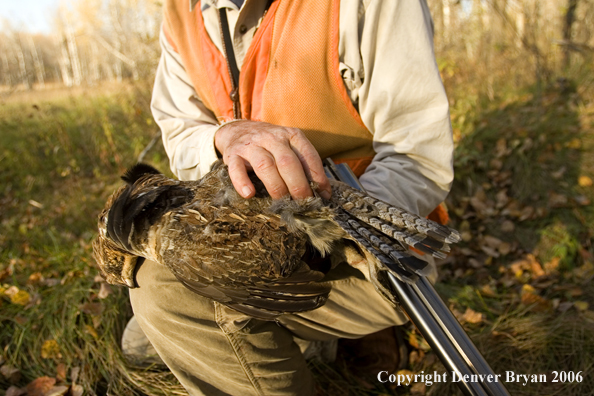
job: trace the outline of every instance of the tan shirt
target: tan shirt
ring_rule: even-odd
[[[373,135],[376,157],[360,181],[367,191],[378,198],[425,216],[442,201],[449,191],[453,177],[453,146],[448,103],[435,60],[433,49],[431,18],[425,0],[341,0],[340,12],[339,43],[340,71],[350,96],[366,126]],[[154,116],[163,133],[163,140],[172,171],[182,180],[198,179],[208,172],[212,163],[217,160],[214,144],[214,136],[219,126],[213,113],[205,107],[197,95],[179,57],[161,33],[162,56],[157,71],[151,106]],[[239,69],[261,19],[267,0],[246,0],[240,10],[229,0],[205,0],[201,3],[206,28],[214,43],[221,50],[221,46],[216,7],[226,7]],[[191,7],[197,2],[189,0]]]

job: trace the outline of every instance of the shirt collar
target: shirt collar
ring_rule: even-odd
[[[203,11],[205,6],[213,6],[217,8],[220,8],[225,7],[239,10],[240,6],[239,8],[236,3],[232,0],[203,0],[202,3]],[[192,12],[196,6],[199,0],[189,0],[190,13],[191,12]]]

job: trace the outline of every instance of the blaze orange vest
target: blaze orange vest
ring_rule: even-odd
[[[321,157],[346,158],[373,156],[372,135],[365,126],[350,99],[339,71],[338,45],[339,37],[339,0],[276,0],[272,4],[263,19],[244,58],[238,83],[242,117],[248,119],[301,129],[319,152]],[[196,5],[193,12],[189,12],[187,0],[167,0],[165,7],[164,32],[169,42],[182,59],[185,68],[201,100],[216,116],[221,123],[233,119],[233,103],[229,96],[231,83],[225,58],[211,40],[205,28],[200,5]]]
[[[340,0],[274,0],[254,36],[243,62],[238,85],[242,118],[301,129],[317,150],[322,158],[331,157],[338,163],[347,162],[358,177],[362,174],[370,163],[374,155],[372,135],[362,121],[351,101],[339,71],[339,14]],[[166,0],[164,15],[164,33],[169,43],[180,56],[193,86],[203,102],[216,116],[220,123],[233,120],[233,103],[230,97],[232,86],[225,57],[213,43],[204,25],[200,1],[190,13],[187,0]],[[429,217],[444,223],[448,215],[440,205]]]

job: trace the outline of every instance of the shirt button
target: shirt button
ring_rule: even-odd
[[[246,33],[248,29],[246,25],[240,25],[239,29],[239,33],[241,34],[245,34]]]

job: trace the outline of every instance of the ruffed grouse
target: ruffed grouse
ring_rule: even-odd
[[[251,176],[258,193],[251,199],[243,199],[232,186],[226,165],[219,161],[200,181],[178,181],[166,177],[150,166],[139,164],[129,170],[122,178],[126,183],[111,196],[99,218],[99,235],[93,244],[95,257],[103,275],[109,283],[135,287],[134,272],[140,257],[165,264],[185,286],[195,292],[255,317],[273,319],[280,314],[312,310],[324,304],[330,290],[326,283],[322,283],[323,273],[311,267],[303,258],[306,251],[314,249],[322,256],[331,255],[335,264],[356,252],[365,257],[366,275],[382,295],[393,301],[392,293],[388,292],[385,270],[410,283],[428,271],[428,264],[409,253],[408,246],[438,257],[449,250],[449,244],[461,240],[456,231],[382,202],[341,182],[332,181],[332,197],[328,201],[318,196],[298,201],[288,199],[272,200],[259,180]]]

